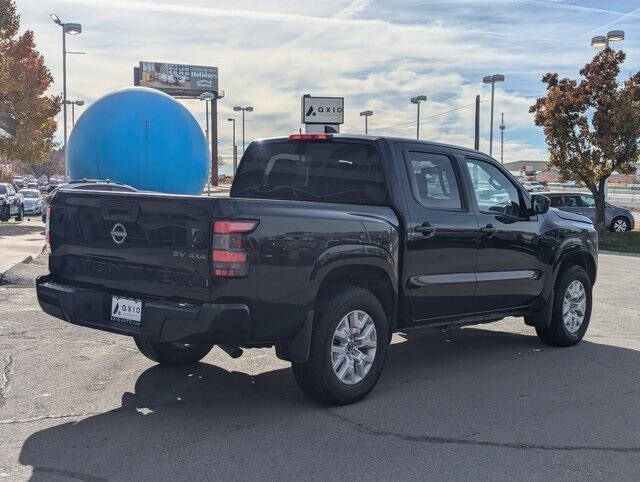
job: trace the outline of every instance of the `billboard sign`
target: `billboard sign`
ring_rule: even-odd
[[[302,98],[302,123],[307,124],[340,124],[344,123],[344,97],[313,97],[304,95]]]
[[[135,75],[136,85],[157,89],[173,96],[196,97],[205,92],[218,92],[218,67],[165,63],[150,62],[140,61],[139,71]]]

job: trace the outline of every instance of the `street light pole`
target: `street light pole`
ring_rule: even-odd
[[[228,118],[228,121],[232,122],[233,135],[232,139],[233,165],[233,176],[235,177],[236,172],[237,168],[237,151],[235,133],[236,135],[235,124],[236,119],[234,118]]]
[[[82,32],[81,24],[77,23],[64,23],[54,14],[49,14],[54,23],[55,23],[61,27],[62,31],[63,61],[63,121],[65,157],[65,180],[68,180],[67,144],[67,99],[66,76],[66,34],[76,35]]]
[[[216,99],[216,94],[209,92],[205,92],[200,95],[199,99],[205,102],[206,126],[206,137],[207,149],[210,153],[210,157],[213,159],[213,145],[213,141],[210,145],[209,140],[211,136],[211,132],[209,120],[209,103]],[[208,190],[208,195],[210,195],[211,187],[213,164],[213,160],[209,162]],[[212,107],[213,110],[213,104]]]
[[[416,139],[419,140],[420,136],[420,103],[422,102],[426,102],[427,100],[427,96],[425,95],[420,95],[410,99],[410,103],[416,104],[417,108],[417,120],[416,135]]]
[[[504,121],[504,113],[501,113],[501,124],[499,128],[501,132],[501,163],[504,164],[503,154],[504,138],[504,132],[505,128]]]
[[[72,101],[66,101],[65,105],[70,104],[72,108],[72,131],[75,125],[75,110],[74,108],[76,105],[79,106],[85,105],[83,100],[76,100]]]
[[[64,104],[63,113],[64,135],[65,157],[65,177],[68,177],[67,168],[66,155],[67,139],[67,102],[66,79],[66,34],[63,25],[62,32],[63,58],[63,100]]]
[[[363,116],[365,119],[365,135],[369,134],[368,133],[368,117],[373,115],[373,111],[372,110],[368,110],[366,111],[360,112],[360,116]]]
[[[245,112],[252,112],[254,107],[250,106],[234,106],[233,109],[235,111],[241,111],[242,113],[242,150],[244,154],[245,148]]]
[[[491,106],[490,113],[491,111],[490,128],[490,146],[489,155],[492,156],[493,127],[494,107],[494,97],[495,83],[504,81],[505,77],[501,74],[496,74],[492,75],[483,77],[483,83],[487,84],[491,84]]]

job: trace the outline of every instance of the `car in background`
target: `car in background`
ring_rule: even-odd
[[[592,194],[586,193],[552,192],[544,194],[551,199],[551,206],[559,209],[565,211],[586,216],[595,224],[596,220],[596,216],[595,201]],[[611,232],[621,232],[634,230],[635,225],[635,220],[631,211],[625,208],[615,206],[607,202],[605,205],[605,225]]]
[[[61,184],[55,187],[45,198],[42,211],[42,222],[46,224],[47,216],[47,209],[53,198],[59,189],[78,189],[98,191],[114,191],[135,192],[139,190],[131,186],[108,180],[90,180],[84,179],[72,181],[66,184]]]
[[[25,183],[24,182],[23,178],[19,176],[17,176],[12,179],[12,182],[16,189],[18,189],[18,190],[23,188]]]
[[[40,193],[46,193],[50,192],[50,184],[46,182],[40,182],[38,185],[38,189]]]
[[[33,189],[23,189],[19,191],[23,198],[24,214],[29,215],[31,214],[36,215],[40,215],[42,214],[44,202],[43,201],[39,190]]]
[[[539,182],[537,181],[523,181],[522,184],[525,189],[529,192],[541,192],[545,190],[545,186]]]
[[[24,209],[23,204],[23,196],[16,191],[12,183],[0,183],[0,221],[7,221],[14,215],[16,221],[22,221]]]

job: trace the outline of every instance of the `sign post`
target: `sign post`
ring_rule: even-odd
[[[308,94],[304,94],[301,100],[301,121],[305,126],[305,133],[339,133],[340,125],[344,123],[344,97],[313,97]]]

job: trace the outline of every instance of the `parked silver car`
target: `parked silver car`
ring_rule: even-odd
[[[545,190],[545,186],[539,182],[537,181],[522,181],[521,183],[525,189],[529,192],[541,192]]]
[[[596,220],[595,200],[591,194],[581,193],[555,192],[557,193],[542,193],[551,199],[551,207],[555,207],[561,210],[583,215],[589,217],[594,224]],[[635,222],[633,214],[627,209],[615,206],[606,202],[605,215],[605,224],[611,232],[618,232],[634,230]]]
[[[23,196],[24,214],[28,215],[29,214],[38,215],[42,214],[43,205],[43,201],[41,196],[39,190],[33,189],[22,189],[20,192]]]

